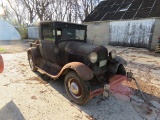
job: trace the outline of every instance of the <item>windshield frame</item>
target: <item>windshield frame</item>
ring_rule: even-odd
[[[63,22],[57,21],[52,23],[55,25],[53,25],[55,29],[56,33],[55,31],[56,38],[56,42],[67,41],[76,41],[87,42],[87,25],[81,24],[72,23],[68,22]],[[85,33],[84,40],[76,40],[72,39],[64,40],[58,40],[57,37],[57,30],[60,29],[71,29],[84,30],[85,31],[84,35]]]
[[[39,28],[39,34],[40,32],[39,37],[41,40],[44,40],[42,35],[43,29],[46,25],[52,27],[51,29],[54,30],[53,35],[54,33],[55,40],[51,42],[59,43],[57,42],[68,41],[76,41],[83,42],[87,43],[87,25],[72,23],[67,22],[53,21],[42,21],[41,23],[40,21]],[[84,36],[84,40],[80,40],[76,39],[78,40],[73,39],[63,40],[59,40],[58,38],[57,31],[60,29],[72,29],[83,30],[85,31]]]
[[[78,41],[76,40],[85,41],[86,37],[86,30],[84,29],[71,28],[67,27],[69,28],[57,28],[57,37],[59,33],[59,36],[62,36],[57,40],[62,41],[66,41],[69,40],[67,41],[73,40]]]

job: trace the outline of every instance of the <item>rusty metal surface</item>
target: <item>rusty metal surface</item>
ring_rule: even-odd
[[[159,8],[160,1],[158,0],[107,0],[105,1],[101,1],[97,7],[85,18],[84,22],[97,21],[113,20],[128,19],[146,18],[149,17],[160,17],[160,6]]]
[[[82,63],[78,62],[73,62],[66,64],[61,71],[66,69],[69,68],[75,70],[77,72],[81,79],[86,80],[90,80],[94,77],[94,73],[93,72],[89,67]]]
[[[48,73],[42,69],[38,67],[37,68],[41,70],[39,71],[41,71],[52,78],[56,80],[57,79],[62,75],[68,72],[68,70],[75,70],[78,74],[82,80],[91,80],[94,76],[94,74],[92,70],[84,64],[79,62],[73,62],[66,64],[57,75],[52,75]]]
[[[108,52],[107,48],[103,47],[105,46],[100,46],[88,44],[81,42],[65,41],[67,42],[60,42],[58,45],[59,53],[59,57],[61,61],[63,59],[61,66],[62,64],[62,66],[70,62],[72,62],[76,61],[81,62],[87,65],[88,64],[91,62],[89,60],[88,57],[91,52],[96,52],[98,55],[98,60],[97,62],[101,61],[99,60],[104,60],[108,58]]]
[[[128,80],[127,81],[127,76],[120,75],[117,75],[113,76],[110,80],[110,85],[109,83],[110,87],[110,91],[115,94],[119,94],[127,96],[129,96],[133,94],[133,92],[126,84],[126,83]]]
[[[46,51],[46,57],[47,55],[50,59],[43,58],[48,62],[53,64],[55,63],[61,67],[62,67],[62,69],[59,74],[59,69],[57,72],[58,75],[56,76],[51,76],[52,78],[57,79],[63,72],[63,70],[69,68],[75,70],[80,76],[83,80],[91,80],[89,79],[93,78],[93,74],[99,73],[105,73],[107,68],[106,66],[102,67],[99,67],[99,61],[102,60],[108,59],[108,50],[103,46],[90,45],[85,43],[77,42],[73,42],[69,41],[71,42],[62,42],[58,44],[58,54],[53,53],[54,51],[49,48],[51,48],[53,43],[48,42],[50,43],[50,47],[46,47],[49,45],[46,45],[45,48],[49,50]],[[97,53],[98,55],[98,60],[95,64],[91,64],[90,60],[89,60],[88,56],[92,51]],[[29,51],[34,52],[31,54],[37,58],[38,55],[35,56],[37,48],[30,48]],[[52,61],[51,60],[52,56],[55,60],[54,62]],[[90,75],[91,73],[91,76],[87,76]],[[43,69],[42,67],[41,69]],[[90,64],[92,65],[89,65]],[[44,70],[45,72],[45,69]]]
[[[96,45],[91,45],[81,42],[66,41],[64,42],[60,42],[58,45],[59,53],[59,57],[61,61],[63,58],[63,62],[62,60],[61,63],[62,66],[70,62],[76,62],[74,61],[82,62],[87,64],[89,61],[88,62],[88,57],[89,53],[91,53],[93,49],[97,47]]]
[[[128,82],[127,77],[128,76],[120,75],[114,75],[114,76],[110,78],[109,83],[109,91],[114,94],[118,94],[122,95],[129,96],[132,94],[133,94],[133,92],[127,85],[126,87],[126,82]],[[99,88],[95,90],[90,92],[90,99],[91,99],[96,96],[99,95],[103,94],[104,90],[103,86],[102,88]]]
[[[31,54],[34,60],[35,60],[41,56],[40,53],[39,49],[35,47],[30,47],[27,52],[28,55]]]
[[[81,62],[88,66],[93,70],[95,74],[105,73],[107,68],[105,67],[107,66],[101,67],[99,67],[99,62],[102,60],[107,60],[108,58],[108,52],[107,48],[101,45],[100,46],[88,44],[81,42],[65,41],[67,42],[62,42],[58,44],[59,54],[58,52],[60,61],[61,64],[59,65],[63,66],[68,63],[70,62],[74,62],[76,61]],[[89,59],[89,54],[92,52],[96,52],[98,56],[98,59],[96,63],[92,64]]]
[[[4,65],[2,56],[0,54],[0,73],[2,73],[4,68]]]
[[[95,90],[91,92],[90,93],[90,99],[91,99],[99,95],[103,94],[104,90],[104,88],[100,88]]]
[[[60,66],[62,67],[67,64],[71,62],[81,62],[88,66],[90,68],[96,73],[98,74],[103,73],[105,73],[107,68],[103,66],[104,67],[99,67],[99,62],[102,60],[107,60],[108,58],[108,49],[101,45],[102,46],[100,46],[88,44],[87,45],[85,40],[78,41],[76,40],[67,40],[63,41],[59,40],[55,37],[55,40],[51,40],[49,41],[41,39],[40,44],[42,44],[42,51],[41,53],[43,57],[45,60],[51,63],[56,63]],[[42,22],[41,25],[41,29],[45,28],[45,26],[50,26],[51,28],[51,29],[58,26],[57,30],[65,28],[67,24],[68,29],[69,28],[73,28],[83,30],[85,30],[85,35],[86,33],[86,26],[69,23],[61,22]],[[96,63],[94,64],[91,63],[89,59],[89,55],[93,52],[96,52],[98,56],[98,59]],[[58,50],[53,50],[56,48]],[[56,28],[55,31],[57,31]],[[54,52],[57,51],[57,53]]]
[[[84,40],[80,41],[74,40],[75,39],[71,40],[70,39],[63,41],[59,40],[55,37],[54,41],[53,39],[47,40],[42,38],[39,42],[35,43],[37,47],[31,47],[28,51],[28,53],[31,53],[34,60],[36,61],[35,64],[38,67],[44,72],[48,75],[55,79],[56,79],[62,75],[67,73],[69,69],[76,71],[81,78],[81,79],[86,80],[90,80],[96,75],[100,77],[104,77],[109,76],[107,72],[107,63],[109,59],[108,56],[108,52],[107,48],[101,45],[100,46],[96,45],[87,44]],[[55,29],[55,33],[61,29],[63,29],[67,24],[67,23],[59,22],[45,22],[40,24],[43,25],[39,28],[44,30],[46,26],[50,26],[51,30],[52,30],[57,26],[60,28]],[[92,52],[96,52],[96,53],[98,57],[97,61],[94,63],[91,62],[89,57]],[[80,29],[82,29],[86,31],[86,26],[68,23],[68,27],[69,29],[69,26],[76,29],[77,25]],[[103,61],[106,61],[106,63],[102,65],[101,65]],[[56,71],[53,70],[57,69],[56,70]]]

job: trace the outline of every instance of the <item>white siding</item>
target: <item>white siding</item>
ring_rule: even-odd
[[[110,22],[110,44],[113,45],[121,45],[137,47],[146,47],[146,48],[150,47],[150,42],[152,37],[153,29],[155,21],[155,19],[147,19],[145,20],[140,20],[124,21],[116,21]]]
[[[28,38],[33,39],[38,39],[39,37],[39,32],[38,27],[28,27]]]

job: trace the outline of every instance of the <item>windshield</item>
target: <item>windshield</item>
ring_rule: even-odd
[[[63,29],[57,29],[57,34],[58,40],[85,40],[85,30],[73,29],[69,28],[65,29],[67,28]]]

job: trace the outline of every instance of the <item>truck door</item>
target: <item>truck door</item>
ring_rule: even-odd
[[[40,42],[40,50],[43,57],[46,61],[52,63],[56,63],[57,61],[57,51],[56,53],[57,45],[55,43],[55,30],[53,28],[52,24],[45,24],[47,25],[43,26],[41,32],[42,36],[42,40]]]

